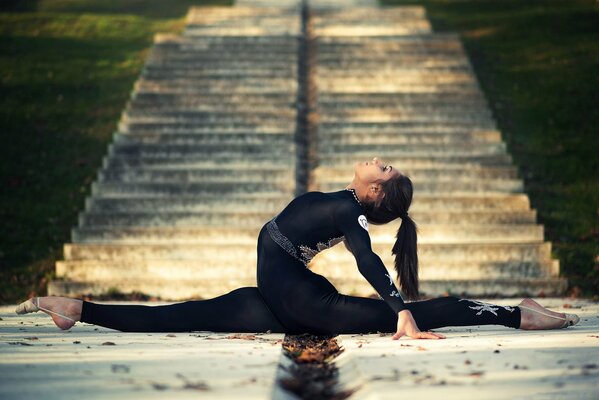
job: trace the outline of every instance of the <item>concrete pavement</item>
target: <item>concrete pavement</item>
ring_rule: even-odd
[[[108,398],[112,399],[155,398],[183,399],[192,397],[228,399],[266,399],[280,396],[281,391],[274,390],[277,367],[282,356],[282,334],[246,334],[199,332],[191,333],[125,333],[81,323],[68,331],[60,331],[44,313],[14,315],[14,306],[1,306],[0,315],[0,399],[35,399]],[[458,398],[597,399],[599,390],[599,303],[586,300],[561,298],[536,298],[541,304],[554,310],[579,314],[581,320],[578,325],[561,330],[527,331],[495,326],[448,327],[435,330],[448,336],[443,340],[415,340],[405,337],[395,342],[387,334],[341,335],[337,338],[345,350],[336,360],[343,389],[358,387],[351,399],[388,399],[403,396],[451,399]],[[515,305],[518,299],[480,299],[498,305]]]

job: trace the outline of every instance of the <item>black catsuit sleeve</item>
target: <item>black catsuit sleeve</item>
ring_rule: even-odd
[[[368,226],[366,219],[360,208],[351,203],[346,203],[341,205],[336,209],[335,216],[335,221],[338,228],[343,232],[347,244],[354,255],[358,268],[360,272],[374,288],[382,299],[397,313],[407,308],[398,290],[394,283],[390,272],[387,270],[379,256],[372,250],[370,237],[367,230]]]

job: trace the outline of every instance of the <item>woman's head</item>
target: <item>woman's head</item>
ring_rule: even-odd
[[[357,164],[355,168],[355,180],[368,184],[364,198],[364,205],[368,221],[374,224],[385,224],[398,218],[402,219],[392,251],[395,256],[395,267],[401,288],[408,298],[416,299],[419,291],[418,278],[417,229],[413,220],[409,217],[408,212],[413,196],[413,185],[409,177],[400,173],[394,168],[383,163],[375,157],[371,162]]]

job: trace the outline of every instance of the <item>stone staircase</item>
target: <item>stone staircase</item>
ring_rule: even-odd
[[[354,163],[378,156],[412,177],[416,189],[411,214],[419,226],[419,251],[421,263],[421,292],[432,295],[447,293],[476,295],[561,294],[567,282],[558,276],[559,268],[529,202],[457,35],[433,32],[422,7],[379,8],[369,0],[311,0],[309,26],[311,55],[305,56],[300,1],[284,0],[273,7],[270,0],[240,0],[235,7],[191,7],[183,36],[157,34],[154,48],[134,89],[79,222],[56,267],[57,279],[49,284],[50,295],[101,293],[113,288],[123,292],[139,291],[167,299],[212,298],[241,286],[256,286],[256,240],[259,229],[308,184],[307,190],[335,191],[344,188],[351,180]],[[369,296],[374,290],[357,270],[353,256],[341,245],[317,255],[310,268],[330,279],[341,292]],[[370,230],[374,248],[392,271],[391,247],[400,221]],[[302,85],[316,90],[313,114],[306,118],[315,132],[303,125],[305,93]]]
[[[457,34],[433,33],[422,7],[366,8],[316,7],[312,16],[315,45],[314,85],[317,89],[315,151],[317,158],[310,190],[332,191],[342,188],[351,181],[354,162],[368,160],[376,155],[412,178],[416,191],[410,214],[419,226],[419,247],[421,291],[431,296],[446,293],[475,295],[558,294],[565,290],[566,280],[558,277],[559,263],[551,258],[551,243],[544,242],[542,226],[536,223],[536,213],[531,208],[520,179],[504,144]],[[341,292],[366,295],[373,293],[357,270],[352,255],[339,246],[317,256],[313,261],[312,270],[328,276]],[[370,230],[374,248],[389,269],[394,270],[391,250],[400,221],[383,226],[373,226]]]
[[[301,20],[296,9],[238,7],[193,7],[188,14],[186,28],[182,36],[160,34],[156,36],[153,50],[135,87],[98,176],[77,227],[72,231],[72,243],[64,245],[64,260],[56,264],[57,280],[50,284],[49,293],[56,294],[101,293],[113,287],[123,292],[139,291],[169,299],[218,296],[240,286],[256,286],[256,238],[261,226],[290,201],[295,193],[295,153],[298,38]]]

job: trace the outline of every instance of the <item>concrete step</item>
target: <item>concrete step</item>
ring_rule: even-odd
[[[377,114],[392,115],[410,112],[420,112],[448,114],[455,113],[462,113],[476,115],[483,115],[492,116],[492,113],[485,104],[479,103],[470,103],[462,104],[458,103],[446,104],[442,103],[438,104],[424,103],[420,102],[416,103],[400,103],[382,104],[378,102],[373,104],[363,101],[358,101],[348,103],[339,102],[331,103],[327,103],[317,102],[317,108],[322,112],[328,114],[357,112],[358,113]]]
[[[479,262],[465,257],[461,260],[451,260],[435,259],[429,260],[425,258],[419,261],[419,277],[420,281],[431,280],[474,279],[487,279],[491,276],[497,279],[508,279],[516,276],[520,278],[553,278],[551,260],[543,262],[535,261],[523,261],[501,262],[497,261]],[[311,269],[315,272],[333,279],[345,280],[352,277],[358,269],[353,258],[345,256],[338,257],[336,255],[323,253],[318,256],[320,260],[314,260]],[[390,272],[393,267],[393,256],[381,256],[382,259]],[[356,281],[360,278],[356,275]]]
[[[263,49],[265,45],[281,51],[289,51],[289,46],[297,46],[297,40],[289,37],[272,35],[268,36],[212,36],[190,37],[167,33],[157,33],[154,37],[154,48],[169,48],[176,50],[184,51],[197,49],[202,50],[214,49],[215,51],[222,48],[238,48],[243,51],[249,48]]]
[[[132,108],[122,113],[121,121],[133,123],[150,123],[154,122],[163,123],[171,123],[176,122],[201,124],[204,122],[211,122],[224,120],[234,122],[247,122],[252,123],[288,121],[294,121],[297,113],[292,109],[282,109],[277,112],[272,112],[269,110],[255,110],[245,113],[238,112],[234,110],[228,111],[207,111],[188,109],[152,110],[152,112],[137,108]]]
[[[354,70],[359,70],[362,68],[372,71],[379,69],[398,68],[411,68],[425,70],[441,68],[453,71],[471,71],[472,67],[464,58],[451,54],[444,55],[428,54],[398,54],[394,55],[388,59],[374,59],[366,58],[358,52],[355,57],[344,56],[336,57],[328,57],[323,54],[323,57],[319,57],[313,67],[316,75],[323,75],[332,73],[341,69]]]
[[[391,25],[381,25],[376,21],[372,21],[369,25],[361,22],[356,26],[354,21],[350,21],[334,23],[321,24],[315,19],[313,29],[314,35],[317,39],[326,36],[330,37],[365,36],[388,36],[407,35],[430,34],[432,30],[431,24],[427,21],[423,20],[419,21],[403,21],[399,24]]]
[[[114,228],[74,228],[72,232],[73,242],[78,243],[134,244],[142,243],[147,244],[198,244],[221,243],[256,243],[260,227],[233,227],[211,226],[209,227],[190,227],[176,228],[172,227]],[[460,224],[462,225],[418,224],[419,231],[418,240],[419,244],[432,243],[450,244],[455,243],[534,243],[543,242],[543,226],[530,224],[489,224],[485,226]],[[370,235],[373,241],[386,241],[393,240],[397,232],[398,227],[396,221],[383,226],[370,226]],[[260,196],[256,194],[258,201]]]
[[[190,227],[186,228],[166,227],[152,227],[138,228],[134,227],[122,228],[73,228],[72,233],[72,239],[73,243],[118,244],[199,244],[206,245],[214,243],[226,243],[238,245],[242,243],[255,244],[261,227],[257,226],[249,227],[225,227],[221,226],[212,227]],[[254,194],[255,198],[259,200],[258,194]]]
[[[318,111],[318,121],[325,122],[334,122],[338,121],[351,122],[377,122],[382,123],[387,122],[391,123],[399,121],[408,121],[430,123],[430,122],[442,124],[448,122],[470,124],[468,123],[485,125],[491,127],[495,127],[495,121],[491,113],[480,113],[474,112],[466,113],[462,113],[455,111],[446,112],[438,111],[428,112],[424,110],[387,111],[381,110],[377,112],[370,112],[358,110],[346,109],[348,110]],[[238,117],[240,121],[247,120],[253,121],[255,117],[243,115]],[[216,121],[218,117],[214,117]]]
[[[529,223],[499,224],[489,223],[484,225],[479,223],[469,224],[451,224],[447,225],[441,224],[436,221],[432,223],[422,223],[415,219],[418,227],[418,243],[438,243],[442,244],[465,243],[520,243],[543,242],[543,236],[544,230],[542,225]],[[369,233],[373,241],[377,240],[394,240],[400,224],[397,220],[382,226],[369,226]]]
[[[411,135],[426,134],[464,134],[483,135],[490,131],[495,133],[498,130],[471,126],[473,124],[455,123],[449,122],[445,124],[410,121],[382,122],[347,122],[340,121],[336,122],[320,122],[316,128],[318,133],[327,134],[354,134],[354,133],[375,135],[382,134]]]
[[[436,51],[450,45],[457,49],[462,47],[459,33],[447,32],[432,32],[428,34],[402,35],[393,36],[391,35],[371,36],[353,35],[345,35],[341,37],[332,36],[330,37],[319,37],[317,41],[319,46],[337,46],[341,44],[351,46],[358,45],[385,44],[392,47],[397,46],[411,46],[415,47],[428,46],[432,46],[431,49]]]
[[[461,144],[478,144],[501,143],[501,134],[496,131],[476,131],[460,133],[451,133],[447,134],[439,133],[418,133],[412,134],[400,132],[388,133],[381,133],[361,132],[357,131],[353,133],[348,132],[322,131],[318,130],[316,134],[320,146],[327,147],[331,145],[359,144],[368,145],[381,145],[387,143],[393,145],[408,145],[413,144],[424,145],[426,144],[434,146],[444,145],[453,146]]]
[[[290,80],[289,81],[297,80],[297,75],[295,71],[275,70],[268,70],[263,68],[262,71],[255,69],[252,71],[212,71],[208,72],[169,68],[168,70],[160,71],[155,71],[147,70],[142,72],[143,79],[152,82],[182,81],[192,83],[199,85],[210,84],[221,84],[224,82],[234,82],[241,84],[250,81]]]
[[[371,90],[375,90],[390,93],[405,93],[420,92],[424,93],[443,92],[449,93],[464,92],[478,92],[481,90],[475,82],[467,83],[440,83],[438,84],[422,82],[418,83],[400,83],[396,84],[390,83],[370,81],[352,82],[341,80],[334,82],[328,79],[323,81],[317,81],[319,89],[319,93],[327,92],[340,93],[356,93],[367,92]],[[234,88],[240,91],[245,90],[249,91],[253,88]],[[204,90],[210,90],[209,87]]]
[[[257,287],[256,277],[248,274],[237,274],[234,278],[226,277],[216,278],[208,280],[198,276],[196,282],[174,280],[169,283],[162,283],[158,280],[150,282],[146,281],[142,282],[134,279],[112,281],[108,280],[96,281],[80,281],[65,279],[51,281],[48,286],[48,295],[78,297],[89,294],[96,295],[104,294],[116,288],[122,293],[144,293],[150,296],[156,296],[165,301],[183,301],[191,299],[208,299],[220,296],[241,287]]]
[[[470,166],[501,166],[512,165],[512,157],[508,154],[497,154],[491,155],[469,154],[451,155],[439,153],[435,154],[398,154],[394,152],[391,154],[378,154],[385,162],[398,168],[412,168],[441,167],[448,164]],[[349,155],[329,154],[318,158],[318,166],[331,166],[352,169],[356,162],[368,160],[372,159],[372,152],[365,154],[355,154]]]
[[[403,167],[399,164],[401,174],[407,175],[414,181],[418,181],[422,182],[427,180],[444,181],[452,180],[457,181],[496,180],[515,180],[518,176],[516,168],[511,166],[473,167],[462,167],[458,165],[448,165],[447,167],[429,168],[415,168]],[[325,168],[321,167],[316,169],[311,173],[316,182],[338,182],[338,184],[350,182],[353,178],[353,172],[351,169],[335,168]]]
[[[299,22],[297,24],[293,21],[288,21],[287,25],[278,21],[274,21],[272,25],[263,24],[263,26],[232,26],[212,27],[188,26],[185,28],[184,35],[188,37],[199,36],[213,36],[217,35],[226,36],[269,36],[273,35],[280,36],[286,36],[296,38],[300,36]]]
[[[183,196],[175,198],[135,198],[131,199],[125,198],[87,198],[85,210],[94,213],[137,213],[152,212],[156,213],[197,212],[235,212],[242,209],[248,212],[270,212],[276,214],[292,200],[293,195],[281,193],[270,196],[254,197],[226,197],[218,194],[199,198],[192,196]]]
[[[162,281],[158,281],[152,284],[146,283],[141,283],[134,279],[125,281],[119,280],[115,282],[98,282],[66,280],[56,280],[49,283],[49,295],[68,296],[79,296],[83,294],[98,294],[105,293],[110,289],[116,287],[124,293],[141,292],[167,300],[206,299],[216,297],[239,287],[250,286],[256,286],[256,279],[249,276],[245,278],[235,274],[233,280],[229,277],[209,280],[201,279],[197,282],[188,281],[178,282],[168,285]],[[458,295],[462,297],[499,296],[541,297],[546,296],[561,296],[565,293],[567,286],[567,278],[508,278],[506,279],[462,279],[424,280],[420,281],[420,293],[424,296],[439,296],[449,294]],[[348,294],[365,297],[371,296],[374,292],[373,288],[361,277],[352,281],[346,278],[329,278],[331,282],[340,293]]]
[[[293,143],[271,143],[267,145],[250,143],[238,144],[229,143],[226,147],[218,144],[189,145],[145,144],[132,144],[134,145],[114,143],[109,146],[108,155],[124,155],[146,157],[191,157],[204,155],[209,156],[217,153],[226,154],[242,154],[244,157],[251,154],[264,154],[269,155],[273,158],[288,157],[293,156]],[[278,155],[271,154],[273,151]]]
[[[212,180],[243,181],[289,180],[294,179],[295,170],[283,167],[239,169],[225,165],[217,168],[111,168],[100,171],[98,175],[98,181],[145,182],[178,182],[182,183],[208,181]],[[407,175],[415,182],[424,182],[428,180],[439,181],[447,181],[475,183],[481,180],[499,180],[504,181],[517,179],[516,169],[512,167],[482,167],[480,168],[459,168],[401,169],[401,173]],[[312,173],[312,177],[318,182],[330,184],[336,183],[339,188],[345,183],[350,182],[353,177],[353,171],[320,168]]]
[[[185,185],[189,183],[230,182],[238,183],[247,182],[289,182],[295,180],[295,171],[291,169],[272,168],[268,169],[245,169],[239,170],[225,166],[220,169],[177,169],[175,170],[163,169],[158,170],[154,169],[115,169],[100,171],[98,174],[98,182],[129,183],[174,183]]]
[[[276,157],[270,154],[247,154],[215,153],[208,157],[204,156],[200,156],[180,158],[175,158],[168,156],[158,156],[154,157],[121,155],[114,155],[103,158],[103,168],[107,169],[116,168],[196,168],[217,167],[220,165],[226,165],[230,167],[237,166],[271,167],[278,166],[286,166],[290,168],[295,168],[295,158],[291,155]]]
[[[436,297],[450,294],[465,298],[471,297],[490,296],[513,297],[511,296],[528,297],[563,296],[567,287],[567,279],[555,277],[547,278],[512,278],[454,279],[420,280],[420,292],[422,296]],[[351,280],[346,278],[331,278],[330,281],[340,293],[350,293],[355,296],[367,297],[374,293],[372,287],[364,284],[364,278],[360,277]]]
[[[180,72],[197,70],[202,72],[207,71],[214,71],[218,73],[222,71],[229,73],[238,73],[247,72],[247,76],[251,76],[254,72],[262,74],[262,71],[277,71],[277,70],[297,72],[297,59],[294,64],[287,59],[279,60],[273,59],[265,60],[245,59],[228,57],[218,58],[210,56],[203,57],[201,60],[194,59],[190,60],[156,56],[145,63],[144,70],[167,70],[171,69]]]
[[[223,182],[191,183],[186,185],[182,185],[177,183],[130,183],[96,182],[92,183],[91,191],[92,196],[111,197],[146,197],[150,196],[163,197],[173,197],[185,195],[192,195],[201,196],[205,194],[214,194],[219,193],[223,195],[230,195],[239,193],[256,192],[260,192],[269,195],[280,192],[287,193],[291,193],[295,188],[295,181],[288,181],[286,182]]]
[[[408,92],[396,93],[365,91],[360,93],[328,93],[319,91],[317,95],[318,104],[327,103],[331,104],[353,102],[362,102],[379,106],[386,104],[398,104],[396,105],[409,104],[415,102],[434,105],[441,103],[446,104],[477,104],[486,100],[482,92],[446,93],[441,92],[435,93]]]
[[[470,71],[442,70],[444,69],[432,70],[428,69],[424,70],[420,70],[416,68],[389,68],[382,66],[373,71],[361,69],[351,70],[343,70],[329,71],[330,73],[317,69],[316,81],[324,83],[345,81],[348,82],[360,82],[364,81],[371,82],[386,82],[390,84],[419,84],[423,83],[432,84],[457,83],[471,83],[476,81],[476,76]]]
[[[500,155],[505,154],[506,149],[504,143],[492,143],[488,144],[474,144],[459,146],[455,146],[445,145],[437,146],[413,144],[399,145],[354,145],[350,144],[333,146],[319,146],[320,157],[328,158],[329,154],[334,154],[340,156],[346,155],[355,158],[363,158],[368,159],[369,155],[376,154],[386,161],[391,157],[397,158],[423,156],[421,157],[442,156],[453,156],[464,157],[487,156]]]
[[[294,123],[286,123],[269,121],[268,123],[250,123],[246,122],[242,123],[222,121],[223,122],[214,122],[198,124],[166,123],[128,123],[120,122],[118,125],[118,133],[130,135],[139,135],[158,134],[162,135],[175,134],[195,134],[228,133],[286,133],[293,134],[296,128]]]
[[[182,79],[173,80],[168,82],[156,81],[150,81],[141,79],[137,81],[134,86],[135,91],[171,92],[184,93],[220,93],[224,92],[237,93],[250,93],[297,92],[297,81],[278,78],[265,80],[263,79],[256,79],[240,81],[223,81],[211,83],[207,82],[201,85]]]
[[[253,197],[226,197],[218,194],[199,198],[192,196],[183,196],[175,198],[155,198],[151,197],[121,198],[87,198],[85,210],[92,212],[117,213],[136,212],[206,212],[210,211],[229,212],[241,209],[249,211],[269,211],[276,213],[283,209],[293,198],[291,194],[281,194],[269,196]],[[442,194],[426,195],[418,193],[411,207],[409,212],[441,210],[458,212],[471,211],[501,210],[505,212],[518,211],[525,211],[531,208],[527,194],[513,194],[490,196],[451,196]]]
[[[156,293],[150,288],[156,285],[159,289],[161,281],[163,286],[176,286],[186,283],[192,283],[203,288],[211,286],[213,281],[217,282],[226,279],[239,285],[256,276],[256,258],[254,255],[253,259],[240,261],[231,259],[229,263],[218,260],[169,260],[167,268],[165,260],[140,260],[133,263],[129,262],[112,260],[108,262],[89,260],[71,262],[67,261],[59,261],[56,265],[56,276],[60,278],[76,281],[88,281],[125,289],[133,286],[143,293]]]
[[[107,213],[86,212],[79,215],[79,227],[93,227],[97,228],[106,227],[158,227],[209,226],[218,226],[225,225],[232,226],[245,227],[261,226],[275,216],[277,212],[259,212],[243,210],[221,212],[217,210],[212,210],[205,212],[199,212],[159,213],[153,212],[141,213],[137,212],[117,213],[113,212]]]
[[[218,243],[207,245],[166,245],[162,244],[154,245],[135,244],[127,245],[77,244],[69,243],[64,245],[64,257],[66,261],[87,260],[115,261],[164,260],[186,260],[193,261],[209,259],[235,260],[255,257],[256,245],[251,243],[230,244]],[[451,273],[460,274],[459,262],[472,262],[471,267],[477,264],[484,268],[501,267],[500,263],[507,264],[527,263],[531,265],[538,262],[548,263],[551,259],[551,243],[517,244],[423,244],[418,247],[419,261],[428,268],[443,265],[448,269],[456,269]],[[328,263],[332,269],[346,265],[356,268],[355,260],[352,254],[342,244],[318,254],[318,259]],[[394,258],[390,251],[393,243],[373,243],[373,250],[383,258],[386,265],[392,267]]]
[[[550,277],[552,278],[512,278],[497,279],[493,278],[466,280],[459,279],[453,280],[423,280],[420,289],[423,294],[432,295],[439,295],[446,293],[460,294],[462,297],[491,295],[504,296],[538,297],[547,296],[562,296],[565,292],[568,286],[566,278]]]
[[[161,113],[167,113],[171,114],[181,112],[185,114],[193,112],[223,114],[236,114],[245,115],[258,114],[273,115],[278,112],[295,116],[297,112],[297,108],[296,104],[291,102],[276,104],[261,103],[257,104],[249,104],[246,102],[224,102],[220,104],[201,104],[193,105],[154,103],[144,103],[132,101],[127,104],[124,111],[127,113],[134,110],[141,115]]]
[[[79,215],[79,227],[157,227],[162,226],[166,227],[199,226],[219,226],[224,224],[234,226],[261,226],[277,214],[272,212],[255,212],[241,209],[234,212],[214,210],[206,212],[146,212],[108,213],[86,212]],[[501,211],[497,212],[491,210],[472,212],[428,211],[420,210],[411,212],[413,218],[417,223],[426,224],[450,224],[461,225],[484,224],[534,224],[536,220],[536,214],[535,210],[505,212]]]
[[[268,108],[271,107],[295,107],[296,103],[296,95],[292,93],[250,94],[244,94],[232,95],[221,93],[217,93],[193,96],[192,95],[184,96],[172,93],[133,92],[132,97],[132,105],[137,106],[172,107],[180,106],[185,107],[199,106],[210,107],[221,105],[245,105],[258,107],[264,105]]]
[[[211,70],[199,69],[193,70],[189,68],[185,68],[169,66],[161,69],[153,68],[146,68],[142,73],[143,78],[151,81],[162,80],[178,80],[182,79],[195,80],[199,82],[224,80],[267,79],[275,78],[278,79],[297,79],[297,72],[293,66],[286,68],[273,68],[269,69],[263,68],[256,68],[249,70]]]
[[[277,145],[288,144],[294,140],[293,134],[288,132],[273,133],[265,132],[241,132],[237,133],[221,132],[201,132],[203,133],[187,134],[178,133],[166,134],[123,134],[115,133],[113,137],[115,143],[122,145],[145,145],[149,144],[172,145],[192,145],[218,144],[227,145],[231,144],[235,145],[252,144],[273,144]]]
[[[429,193],[464,194],[477,193],[481,194],[492,193],[519,193],[523,191],[523,184],[521,180],[510,180],[506,179],[486,180],[482,179],[470,180],[431,180],[427,179],[421,180],[412,179],[416,193],[424,192]],[[314,184],[314,188],[325,192],[334,190],[345,185],[351,181],[339,181],[321,180]]]

